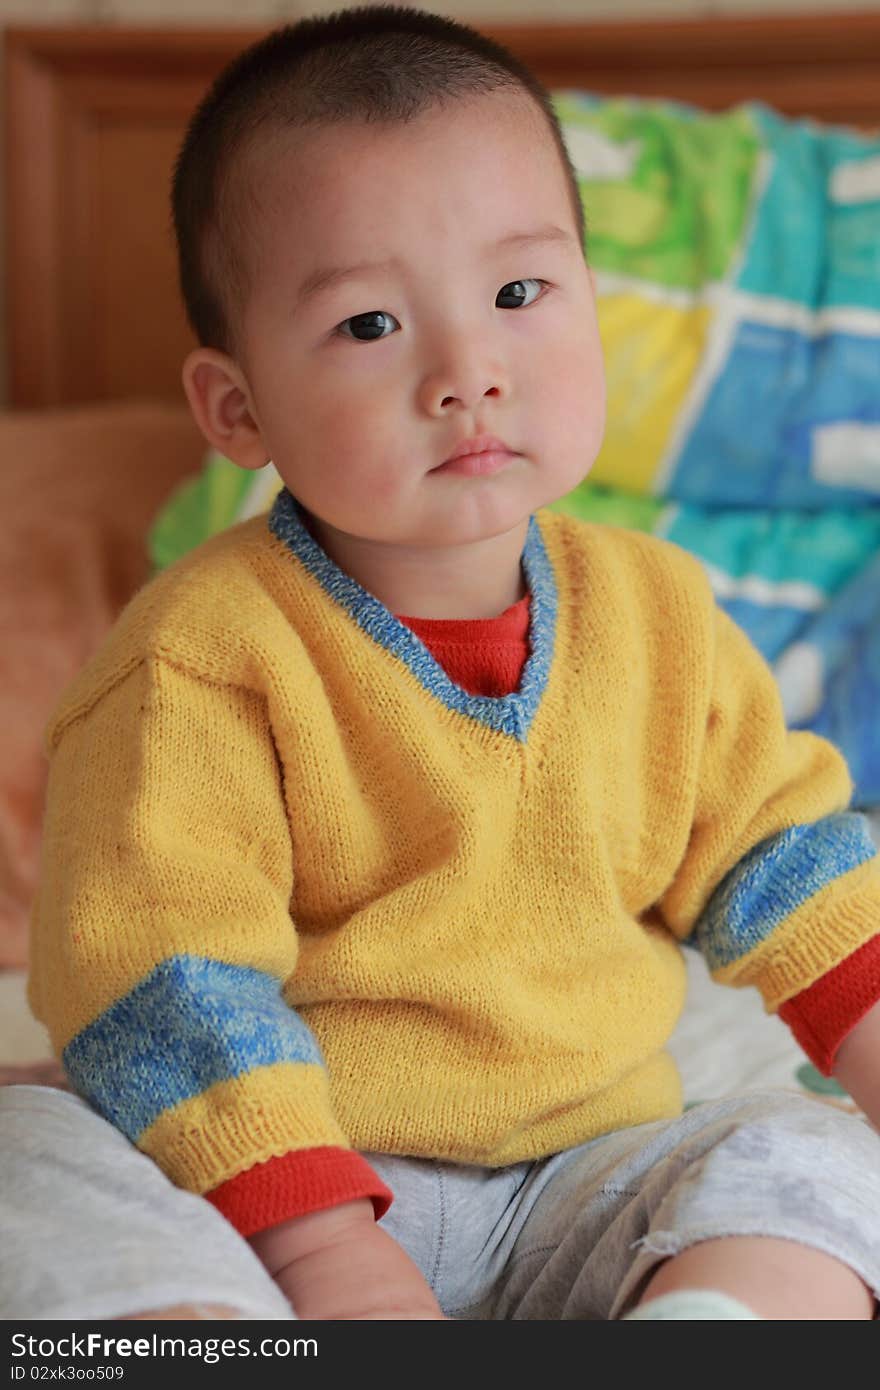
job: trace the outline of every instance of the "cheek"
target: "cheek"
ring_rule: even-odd
[[[395,427],[387,412],[378,409],[374,396],[368,396],[361,403],[347,395],[343,401],[337,389],[331,408],[313,413],[311,423],[312,459],[325,483],[347,498],[356,499],[358,508],[380,513],[399,493],[401,472],[406,473],[410,461],[400,436],[400,426]]]
[[[546,355],[544,362],[544,379],[558,409],[564,413],[565,417],[582,429],[589,424],[598,424],[600,430],[604,422],[605,394],[604,364],[598,335],[591,331],[566,344],[561,344]]]
[[[378,470],[371,475],[364,487],[364,500],[374,517],[393,516],[395,508],[406,494],[402,485],[406,480],[399,470],[393,473],[386,469],[382,473]]]
[[[547,398],[551,411],[548,427],[553,432],[554,446],[553,452],[559,467],[558,483],[566,489],[575,486],[592,467],[602,442],[605,424],[605,385],[602,355],[597,333],[579,334],[576,342],[554,350],[547,364]]]
[[[385,403],[387,394],[376,386],[375,382],[359,382],[356,374],[342,374],[333,379],[331,388],[323,387],[311,403],[310,414],[312,421],[326,432],[327,436],[339,441],[342,448],[370,454],[386,445],[389,425],[389,410]]]

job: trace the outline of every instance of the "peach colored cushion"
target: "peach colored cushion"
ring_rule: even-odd
[[[61,691],[98,645],[126,601],[149,575],[145,536],[154,514],[179,479],[199,468],[205,445],[185,406],[147,402],[122,402],[56,410],[0,413],[0,514],[4,536],[0,548],[0,932],[0,967],[25,964],[28,910],[36,882],[45,775],[42,739],[46,722]]]

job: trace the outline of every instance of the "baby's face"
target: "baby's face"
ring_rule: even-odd
[[[387,544],[427,547],[459,544],[499,535],[572,488],[587,474],[600,444],[604,420],[604,382],[592,284],[580,247],[559,155],[537,108],[510,91],[491,93],[423,115],[410,125],[340,127],[282,136],[255,158],[256,231],[251,293],[242,318],[242,359],[261,439],[286,484],[317,521],[355,538]],[[513,453],[496,472],[474,476],[438,469],[463,440],[481,433],[499,437]],[[313,287],[319,274],[330,269],[353,271]]]

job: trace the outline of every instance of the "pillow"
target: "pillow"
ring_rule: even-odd
[[[6,661],[0,687],[0,969],[25,963],[29,907],[36,883],[46,766],[42,747],[43,731],[60,692],[99,644],[122,606],[150,573],[145,534],[156,510],[178,478],[200,466],[200,438],[187,409],[163,404],[124,403],[56,410],[11,412],[0,415],[0,513],[3,517],[4,541],[0,557],[0,642]]]

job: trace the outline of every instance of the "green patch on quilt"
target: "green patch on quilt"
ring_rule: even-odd
[[[797,1069],[796,1078],[799,1083],[804,1089],[820,1095],[839,1097],[846,1097],[847,1093],[833,1077],[824,1077],[811,1063],[805,1063]]]
[[[207,539],[232,525],[253,483],[254,475],[238,467],[225,457],[212,451],[208,456],[200,473],[177,488],[160,511],[151,529],[148,542],[151,561],[155,571],[163,569]]]
[[[617,272],[658,285],[690,289],[731,278],[752,204],[761,139],[748,107],[739,107],[723,113],[708,113],[674,102],[637,100],[632,98],[602,99],[565,91],[554,96],[554,104],[578,178],[586,211],[588,251],[591,266],[600,271]]]
[[[582,483],[564,497],[549,505],[548,510],[561,512],[583,521],[594,522],[649,532],[653,530],[664,503],[653,498],[625,493],[616,489],[587,482]]]

